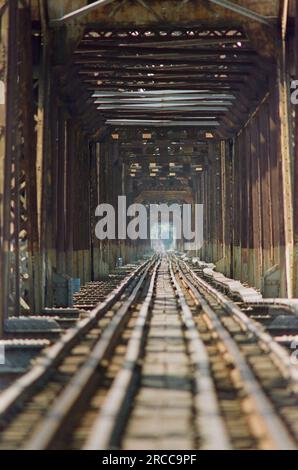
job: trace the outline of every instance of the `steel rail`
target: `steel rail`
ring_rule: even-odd
[[[108,449],[112,442],[119,422],[125,414],[129,405],[128,400],[134,385],[134,379],[141,353],[144,340],[144,333],[146,322],[147,322],[155,288],[156,276],[159,263],[157,263],[155,267],[151,278],[150,285],[146,298],[141,308],[128,345],[124,363],[121,369],[117,375],[108,394],[101,410],[92,427],[89,438],[84,447],[85,450],[95,450]]]
[[[125,300],[109,324],[105,329],[85,362],[74,375],[64,389],[47,413],[33,435],[25,445],[25,450],[39,450],[48,449],[55,440],[56,436],[60,434],[67,420],[80,402],[80,400],[85,398],[85,394],[101,362],[108,357],[117,342],[129,315],[130,308],[135,301],[143,285],[152,266],[157,261],[153,260],[145,269],[129,297]]]
[[[5,417],[13,408],[18,402],[23,400],[32,393],[34,387],[49,375],[76,343],[77,344],[82,336],[92,329],[103,316],[113,305],[125,291],[131,283],[146,267],[151,261],[147,260],[130,274],[107,298],[107,299],[96,306],[91,312],[89,317],[79,321],[77,325],[66,332],[58,342],[51,346],[45,355],[41,357],[37,364],[27,373],[18,379],[1,394],[0,407],[0,419],[4,419]]]
[[[176,291],[181,309],[182,319],[185,325],[188,339],[192,362],[195,367],[196,402],[196,409],[198,417],[198,433],[201,442],[200,449],[204,450],[226,450],[231,449],[231,445],[221,414],[219,407],[211,371],[210,363],[206,349],[194,321],[192,313],[186,301],[185,297],[181,288],[175,277],[171,261],[169,261],[171,280]]]
[[[294,440],[284,424],[277,415],[270,401],[266,396],[256,378],[253,372],[240,351],[238,346],[204,297],[182,271],[178,261],[176,258],[176,265],[180,278],[184,281],[188,288],[192,292],[199,302],[200,306],[209,318],[215,331],[224,344],[235,365],[239,371],[241,377],[246,391],[248,395],[253,401],[257,412],[265,425],[268,437],[274,442],[276,450],[293,450],[297,449]],[[216,294],[216,300],[223,308],[232,302],[229,301],[219,301],[218,292],[213,289]],[[200,278],[193,276],[202,287]],[[230,312],[231,305],[224,310]],[[187,265],[183,262],[186,267]]]
[[[278,363],[277,363],[287,377],[291,379],[296,386],[298,383],[298,369],[292,363],[287,351],[274,340],[274,338],[255,322],[250,319],[234,302],[223,294],[219,292],[213,287],[194,273],[191,269],[183,260],[179,260],[180,264],[181,262],[185,269],[191,276],[202,288],[216,299],[223,308],[236,318],[244,330],[248,331],[261,341],[274,355]]]

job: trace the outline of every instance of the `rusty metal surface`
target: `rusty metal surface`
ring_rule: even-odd
[[[12,293],[16,300],[11,307],[18,315],[20,297],[24,308],[38,310],[41,305],[52,301],[51,282],[53,270],[66,271],[87,281],[106,272],[125,247],[113,242],[100,243],[94,240],[94,206],[101,201],[115,202],[120,192],[127,192],[131,201],[162,198],[166,200],[203,200],[206,206],[205,245],[206,258],[217,262],[222,269],[263,288],[275,269],[273,278],[278,277],[280,295],[290,296],[297,283],[293,237],[297,246],[296,207],[292,205],[292,157],[296,169],[297,130],[289,127],[291,109],[288,105],[288,68],[293,74],[293,4],[289,5],[290,11],[285,38],[285,17],[282,21],[287,50],[278,51],[279,29],[263,27],[225,8],[194,0],[183,2],[130,0],[110,3],[62,29],[52,29],[47,22],[47,6],[51,20],[87,5],[84,1],[64,2],[31,2],[34,34],[31,38],[30,12],[21,6],[11,32],[17,33],[16,50],[11,49],[10,67],[19,69],[20,87],[10,69],[6,141],[4,208],[4,241],[11,247],[10,262],[4,242],[4,291]],[[234,1],[266,17],[276,17],[279,12],[278,1]],[[28,271],[30,278],[22,279],[23,271]],[[143,248],[139,246],[131,249],[135,253]],[[292,215],[294,215],[294,238],[292,231]],[[152,133],[151,139],[139,135]],[[17,280],[8,279],[8,271]],[[35,132],[34,115],[38,115]],[[155,129],[149,128],[154,120]]]
[[[149,6],[149,2],[142,2],[149,7],[147,8],[138,1],[122,2],[117,2],[117,5],[109,5],[97,8],[91,11],[83,20],[87,22],[96,22],[104,19],[112,21],[132,22],[136,24],[155,21],[173,21],[182,23],[186,21],[194,21],[199,18],[208,21],[214,21],[214,14],[216,14],[222,19],[227,19],[231,21],[239,18],[239,14],[230,11],[219,6],[215,6],[195,0],[190,0],[185,4],[184,9],[180,7],[181,2],[177,0],[172,1],[168,0],[159,1],[155,0],[151,0]],[[238,1],[234,0],[234,3],[256,12],[261,15],[274,17],[278,16],[278,2],[273,0],[265,0],[261,2],[254,0],[244,0]],[[49,12],[51,20],[86,6],[87,2],[83,0],[76,0],[74,1],[66,0],[58,2],[54,0],[49,0]]]

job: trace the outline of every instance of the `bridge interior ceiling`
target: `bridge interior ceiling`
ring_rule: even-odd
[[[256,104],[264,95],[270,75],[272,59],[262,56],[253,48],[247,35],[241,27],[212,28],[193,25],[189,27],[167,26],[162,27],[114,29],[86,26],[83,36],[76,48],[72,57],[72,66],[65,77],[65,87],[69,86],[70,93],[75,100],[74,81],[78,84],[79,96],[84,92],[94,113],[104,125],[118,126],[161,127],[194,127],[198,130],[212,131],[215,135],[224,138],[239,130]]]
[[[129,166],[128,176],[133,193],[138,195],[138,186],[153,190],[165,185],[168,190],[183,184],[191,189],[193,177],[204,169],[204,158],[208,152],[208,141],[232,138],[244,125],[272,85],[272,75],[274,71],[274,58],[270,54],[270,26],[263,26],[263,36],[267,37],[266,46],[257,50],[255,41],[251,41],[247,25],[222,26],[221,20],[220,25],[206,26],[196,23],[185,26],[170,24],[142,26],[104,27],[91,23],[84,24],[80,38],[69,56],[69,66],[57,66],[61,87],[71,103],[74,111],[79,111],[87,128],[94,132],[100,127],[111,131],[113,139],[118,140],[121,156]]]

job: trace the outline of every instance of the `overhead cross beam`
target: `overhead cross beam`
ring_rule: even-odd
[[[111,125],[130,126],[138,126],[136,125],[145,126],[170,127],[188,127],[186,126],[195,127],[202,127],[207,128],[212,127],[216,127],[220,124],[216,121],[187,121],[159,120],[148,120],[142,119],[144,120],[116,119],[111,120],[107,120],[105,124]]]
[[[234,12],[258,22],[259,23],[264,24],[268,26],[273,26],[273,20],[277,20],[277,18],[269,18],[240,5],[234,3],[228,0],[208,0],[212,3]],[[83,16],[87,14],[98,7],[101,7],[114,2],[116,0],[98,0],[94,2],[67,14],[59,18],[56,18],[50,21],[50,26],[58,26],[62,25],[67,22]],[[137,0],[143,7],[149,10],[156,15],[158,14],[151,8],[142,0]]]
[[[87,14],[91,11],[98,7],[104,6],[115,1],[116,0],[98,0],[94,2],[76,10],[63,16],[59,18],[54,19],[50,21],[50,26],[58,26],[62,25],[68,21],[73,20],[79,17],[81,17]]]
[[[114,63],[121,62],[128,65],[139,63],[140,64],[144,63],[149,64],[163,65],[166,64],[170,65],[173,64],[184,64],[191,63],[195,65],[205,66],[206,65],[246,65],[250,66],[255,64],[252,59],[244,58],[235,58],[228,60],[218,58],[216,59],[199,59],[196,57],[182,57],[178,55],[174,58],[153,58],[149,56],[143,57],[132,56],[130,57],[125,56],[109,57],[111,56],[103,57],[89,57],[88,55],[85,57],[83,56],[75,60],[75,65],[82,64],[92,64],[97,65],[106,64],[107,60],[112,59]],[[183,53],[183,50],[180,52]]]
[[[274,24],[273,25],[273,20],[277,20],[277,18],[266,17],[238,4],[236,4],[228,0],[210,0],[208,1],[212,3],[244,16],[265,25],[272,27]]]
[[[142,92],[128,91],[125,91],[121,92],[94,92],[93,97],[113,96],[122,97],[127,96],[131,97],[136,96],[140,96],[142,97],[155,95],[159,96],[160,95],[166,95],[168,94],[163,91],[146,91]],[[172,91],[171,91],[170,95],[181,95],[185,95],[198,94],[198,90],[182,90],[177,89]],[[232,99],[233,97],[230,95],[220,95],[226,98]],[[200,93],[200,97],[204,97],[204,92]],[[210,96],[214,98],[214,97],[218,95],[207,94]]]
[[[272,20],[276,20],[276,18],[269,18],[240,5],[234,3],[228,0],[208,0],[212,3],[244,16],[260,23],[268,26],[272,26]],[[59,18],[56,18],[50,21],[50,26],[58,26],[62,25],[67,22],[83,16],[87,14],[98,7],[104,6],[108,4],[112,3],[116,0],[98,0],[92,3],[67,14]],[[142,6],[148,9],[155,14],[157,13],[149,7],[146,3],[141,0],[137,1],[142,4]]]
[[[118,39],[98,38],[100,39],[92,38],[84,38],[81,42],[82,45],[87,46],[98,45],[109,48],[119,44],[123,47],[132,48],[139,47],[145,49],[155,47],[161,47],[169,49],[173,47],[181,47],[190,48],[196,46],[209,46],[221,44],[228,45],[232,44],[238,41],[242,43],[246,43],[249,41],[246,37],[237,35],[234,37],[230,35],[226,36],[222,35],[223,36],[212,37],[214,36],[208,37],[200,36],[194,39],[188,38],[176,39],[172,36],[168,36],[165,38],[159,40],[145,37],[137,38],[133,37],[122,39],[120,44]]]
[[[213,29],[193,26],[189,29],[174,27],[165,30],[159,28],[148,31],[144,26],[133,30],[122,28],[111,31],[107,28],[94,28],[89,25],[89,29],[75,51],[71,75],[67,80],[77,80],[81,85],[77,91],[83,88],[89,93],[88,107],[92,104],[97,110],[99,116],[107,125],[132,126],[149,126],[182,127],[202,127],[224,130],[227,115],[232,122],[228,127],[233,132],[248,110],[243,101],[251,96],[251,90],[257,79],[260,86],[266,81],[266,70],[259,62],[259,57],[248,43],[242,44],[242,40],[247,41],[247,36],[236,27]],[[229,40],[229,44],[225,46],[221,40]]]
[[[121,103],[151,103],[155,102],[162,103],[162,102],[166,103],[170,101],[181,101],[186,102],[192,101],[201,103],[206,101],[211,102],[217,103],[220,101],[224,101],[228,100],[235,99],[235,97],[231,95],[213,94],[207,94],[177,95],[168,95],[170,94],[161,95],[161,97],[152,97],[154,96],[142,97],[140,94],[135,97],[131,97],[127,98],[119,97],[115,98],[111,97],[106,97],[98,99],[94,102],[97,104],[104,103],[120,104]]]
[[[158,56],[170,57],[182,52],[188,56],[213,56],[222,55],[235,57],[237,55],[241,56],[245,55],[253,56],[257,56],[256,52],[250,49],[246,49],[241,47],[225,47],[209,48],[208,46],[195,48],[177,47],[144,47],[137,44],[129,46],[120,44],[116,45],[100,44],[92,43],[94,44],[81,44],[79,48],[76,51],[76,55],[85,54],[95,55],[99,57],[111,57],[121,55],[122,51],[125,57],[134,53],[139,55],[140,59],[148,54]]]

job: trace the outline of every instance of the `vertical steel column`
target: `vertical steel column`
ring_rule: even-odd
[[[259,149],[260,153],[260,187],[262,231],[262,248],[263,276],[273,265],[273,244],[272,221],[272,205],[270,187],[270,160],[269,143],[270,139],[269,130],[269,113],[268,98],[263,106],[260,116],[260,145]]]
[[[288,84],[289,80],[286,61],[286,38],[282,31],[278,46],[278,57],[277,72],[279,95],[279,108],[280,130],[280,140],[281,158],[283,203],[285,238],[285,291],[283,294],[289,298],[293,298],[293,263],[294,259],[293,240],[293,202],[291,166],[290,147],[289,118],[289,96],[290,96]]]
[[[221,268],[226,274],[226,258],[227,254],[226,239],[226,234],[225,229],[226,231],[227,218],[228,208],[226,199],[227,169],[226,148],[225,141],[220,141],[220,160],[221,164],[220,173],[220,201],[219,214],[221,218],[221,225],[222,243],[221,250],[222,264]]]
[[[89,142],[87,136],[78,131],[77,157],[75,164],[75,174],[74,183],[76,186],[75,194],[76,193],[74,217],[74,253],[74,261],[76,264],[76,276],[80,278],[82,284],[91,280],[90,245],[90,201],[89,197],[90,193],[90,184],[89,180],[90,172],[90,167]]]
[[[202,202],[204,206],[204,225],[203,229],[204,237],[204,241],[202,251],[202,258],[207,261],[208,255],[208,239],[209,229],[208,222],[209,220],[208,213],[209,215],[208,197],[207,191],[208,185],[209,170],[208,155],[205,155],[204,162],[203,186],[202,190],[203,194]]]
[[[66,176],[66,183],[67,187],[66,196],[66,246],[65,244],[66,252],[66,271],[68,275],[73,276],[73,250],[74,212],[75,209],[74,204],[74,193],[75,189],[73,180],[74,174],[75,145],[75,139],[74,124],[73,120],[69,119],[67,121],[67,139]]]
[[[90,137],[85,135],[84,144],[84,165],[85,183],[85,196],[86,206],[84,223],[85,227],[85,235],[84,258],[84,269],[86,278],[86,282],[91,280],[91,229],[90,222],[91,218],[90,195],[91,191],[90,170]]]
[[[13,160],[13,173],[14,187],[12,192],[13,214],[13,223],[14,227],[11,239],[11,246],[13,242],[13,267],[14,273],[11,287],[13,290],[14,303],[11,309],[14,316],[19,316],[20,310],[20,242],[19,238],[20,230],[20,192],[19,188],[20,184],[20,137],[17,127],[15,129]],[[15,107],[15,114],[16,112],[16,105]]]
[[[282,255],[282,247],[284,248],[283,208],[282,198],[280,197],[281,177],[281,165],[279,155],[280,144],[279,143],[279,130],[278,123],[279,119],[278,112],[278,94],[277,85],[273,89],[268,103],[269,111],[268,120],[269,118],[268,130],[269,142],[268,140],[269,153],[270,187],[270,191],[272,207],[272,233],[273,255],[273,264],[279,265],[280,273],[283,269],[284,259]]]
[[[222,204],[223,204],[222,193],[222,172],[223,162],[221,158],[222,152],[221,144],[217,142],[216,147],[216,156],[215,160],[216,166],[216,173],[215,186],[216,194],[215,192],[216,200],[215,199],[216,205],[215,209],[217,217],[216,232],[215,234],[217,246],[216,254],[217,258],[217,262],[223,258],[223,247],[224,239],[223,228],[224,226]]]
[[[51,257],[53,266],[57,267],[58,263],[57,242],[58,218],[58,167],[59,163],[58,146],[58,106],[57,101],[54,97],[51,101],[50,123],[51,155],[51,160],[49,163],[51,174],[51,180],[52,184],[51,191],[51,237],[53,241],[51,248]]]
[[[0,336],[1,338],[3,333],[4,313],[3,307],[4,303],[5,293],[3,289],[3,275],[4,273],[2,268],[3,258],[3,202],[4,180],[5,150],[6,144],[5,139],[6,117],[7,91],[7,62],[8,58],[7,53],[8,33],[9,25],[9,18],[8,9],[3,13],[0,19],[1,24],[0,35],[0,43],[1,51],[0,60],[2,72],[1,77],[1,84],[2,88],[0,108],[0,284],[2,287],[0,290]]]
[[[109,202],[107,192],[107,177],[106,179],[107,171],[107,153],[106,149],[107,147],[107,143],[104,139],[100,146],[100,171],[99,175],[100,185],[99,190],[100,198],[100,202],[105,203]],[[107,275],[109,270],[108,261],[108,241],[103,239],[100,243],[101,274],[101,278],[105,278]]]
[[[75,223],[76,229],[74,233],[74,240],[76,252],[76,259],[77,275],[81,280],[82,285],[85,281],[84,270],[84,201],[84,189],[82,185],[82,179],[84,178],[83,165],[84,156],[83,141],[84,141],[82,133],[79,130],[78,135],[77,154],[76,165],[77,163],[76,181],[76,206]]]
[[[65,269],[64,259],[65,243],[65,152],[65,146],[66,142],[65,137],[65,122],[63,109],[59,108],[58,115],[58,147],[57,151],[58,161],[57,196],[57,237],[56,241],[57,257],[57,268],[59,273],[64,273]]]
[[[252,165],[251,142],[252,137],[251,134],[251,127],[247,126],[245,129],[245,147],[246,169],[245,177],[247,181],[246,186],[247,194],[246,192],[247,202],[247,215],[246,213],[247,221],[246,219],[247,227],[247,245],[246,258],[244,266],[245,270],[245,275],[249,281],[251,285],[254,285],[254,278],[253,274],[254,270],[253,241],[253,233],[254,229],[253,224],[253,216],[252,193]]]
[[[96,140],[93,145],[94,145],[94,176],[93,201],[93,206],[91,216],[93,220],[93,224],[91,237],[93,237],[93,272],[94,280],[99,280],[101,271],[101,255],[100,251],[101,243],[97,238],[95,234],[95,227],[97,220],[95,217],[95,208],[99,205],[100,201],[100,154],[100,146],[101,144]]]
[[[19,9],[19,29],[21,50],[20,51],[20,89],[21,101],[20,106],[22,114],[22,148],[21,171],[24,179],[23,183],[26,187],[22,189],[22,209],[21,230],[26,231],[26,239],[27,245],[22,248],[28,252],[24,253],[28,263],[28,273],[29,277],[27,282],[28,294],[28,300],[31,313],[36,312],[35,303],[35,299],[39,290],[40,286],[35,284],[35,280],[36,264],[35,255],[38,251],[37,205],[36,196],[36,170],[35,166],[36,154],[36,141],[34,116],[35,112],[33,85],[32,31],[31,30],[31,9],[28,7]]]
[[[73,232],[72,242],[73,244],[73,258],[72,273],[74,277],[79,277],[78,262],[79,238],[79,233],[80,227],[78,218],[79,216],[79,198],[80,194],[79,181],[80,170],[79,165],[79,155],[80,151],[79,146],[80,135],[78,127],[76,128],[76,132],[74,134],[74,145],[75,153],[73,161],[72,173],[73,177],[73,185],[75,186],[75,190],[73,194],[73,202],[74,206],[73,219],[73,226],[76,228]]]
[[[294,215],[294,234],[295,264],[294,275],[295,279],[294,288],[294,296],[298,298],[298,105],[295,105],[295,149],[293,170],[294,174],[294,198],[293,196],[294,205],[293,209]],[[295,22],[295,50],[294,54],[295,66],[295,79],[298,80],[298,1],[296,1]]]
[[[210,206],[209,219],[210,240],[210,253],[212,262],[217,263],[222,256],[222,243],[223,239],[222,224],[221,197],[221,169],[220,148],[220,144],[217,142],[210,142],[208,146],[209,150],[210,180],[211,178],[210,187],[211,191],[209,197]]]
[[[50,99],[51,91],[50,43],[50,35],[47,23],[47,6],[45,0],[39,0],[40,7],[43,39],[42,59],[39,82],[39,90],[37,120],[37,152],[36,167],[37,189],[37,206],[38,220],[39,242],[39,271],[37,276],[38,290],[39,294],[36,307],[39,311],[46,304],[50,306],[52,302],[51,279],[51,257],[48,249],[52,242],[52,222],[49,218],[51,198],[50,199],[51,189],[51,130],[50,111],[51,103]]]
[[[253,278],[253,285],[259,288],[261,287],[262,261],[261,248],[262,250],[262,229],[261,231],[262,223],[261,205],[260,194],[260,149],[259,140],[260,136],[259,119],[260,110],[259,110],[251,126],[251,175],[252,179],[251,183],[252,187],[252,211],[253,233],[253,239],[252,254],[254,263]]]
[[[204,259],[209,262],[210,261],[210,240],[211,228],[210,219],[211,207],[210,186],[211,188],[210,181],[210,172],[209,149],[209,144],[208,146],[208,152],[205,156],[205,169],[206,167],[204,186],[204,225],[205,229],[204,244]]]
[[[11,190],[13,154],[15,147],[16,130],[15,117],[15,103],[17,87],[17,49],[16,45],[17,25],[17,13],[18,9],[17,0],[10,0],[9,5],[8,38],[7,69],[7,91],[6,118],[5,141],[4,181],[3,190],[3,211],[2,216],[3,220],[2,243],[2,287],[2,304],[0,308],[2,309],[4,318],[8,315],[9,300],[10,294],[10,277],[9,266],[10,262],[11,220],[11,199],[12,195]],[[15,283],[19,283],[19,273],[16,273]],[[16,191],[17,181],[15,181],[15,189]],[[18,257],[18,252],[14,254]]]
[[[89,198],[90,202],[90,233],[91,267],[91,279],[94,280],[98,279],[98,267],[97,244],[97,240],[95,234],[95,227],[96,223],[95,214],[98,198],[97,172],[97,160],[96,149],[97,147],[96,142],[92,141],[89,146],[90,152],[90,173],[89,177],[90,181],[90,194]]]
[[[239,279],[241,270],[240,269],[241,256],[242,230],[242,193],[243,187],[241,183],[242,181],[242,170],[243,158],[240,158],[240,153],[239,149],[240,143],[239,137],[233,139],[231,151],[232,151],[232,170],[233,194],[233,198],[232,231],[232,277]]]
[[[210,142],[210,151],[209,155],[210,171],[210,196],[209,194],[210,202],[210,216],[209,220],[210,228],[210,254],[212,262],[216,263],[217,259],[217,225],[218,223],[216,207],[216,195],[217,197],[216,182],[217,178],[216,171],[216,150],[214,142]]]
[[[223,248],[222,257],[223,255],[222,267],[224,274],[230,277],[231,275],[231,232],[232,228],[231,219],[231,209],[233,185],[231,185],[231,164],[230,147],[229,143],[225,141],[221,141],[221,194],[221,198],[222,202],[221,206],[222,222],[223,245],[222,250]]]
[[[248,271],[249,257],[248,255],[250,243],[250,208],[249,189],[250,159],[248,154],[248,150],[250,147],[248,137],[249,139],[247,128],[246,128],[241,132],[238,157],[241,163],[241,209],[240,213],[241,221],[241,250],[240,275],[241,280],[248,281]]]

